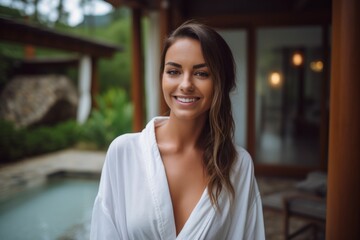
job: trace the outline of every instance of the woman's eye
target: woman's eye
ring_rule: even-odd
[[[208,72],[204,72],[200,71],[202,72],[196,72],[195,75],[202,78],[208,78],[209,77],[209,73]]]
[[[177,70],[169,70],[165,72],[169,75],[178,75],[180,72]]]

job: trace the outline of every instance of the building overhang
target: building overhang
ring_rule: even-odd
[[[123,50],[122,47],[106,43],[64,33],[35,25],[0,17],[0,40],[1,40],[23,44],[30,44],[35,46],[55,49],[74,52],[82,54],[86,54],[95,57],[101,57],[110,58],[117,52]]]

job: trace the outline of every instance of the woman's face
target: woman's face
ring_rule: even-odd
[[[185,120],[194,120],[206,117],[211,105],[213,96],[214,86],[210,70],[206,64],[202,52],[200,42],[190,38],[179,38],[169,48],[165,55],[164,70],[162,77],[162,87],[166,103],[169,107],[171,109],[170,116]]]

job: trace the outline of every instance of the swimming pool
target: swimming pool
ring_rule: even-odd
[[[49,180],[46,184],[33,188],[27,190],[0,202],[0,239],[5,240],[56,240],[68,240],[72,239],[77,240],[89,239],[90,223],[93,204],[97,193],[99,181],[91,179],[76,179],[59,178]]]

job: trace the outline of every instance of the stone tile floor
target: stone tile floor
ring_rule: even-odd
[[[61,151],[34,157],[20,161],[19,162],[5,165],[0,165],[0,200],[7,197],[9,195],[28,187],[40,184],[45,181],[48,175],[61,171],[69,171],[93,173],[100,173],[105,157],[105,153],[96,151],[83,151],[71,149]]]
[[[272,211],[265,208],[263,212],[264,216],[264,219],[266,235],[266,240],[284,240],[283,229],[283,217],[281,212]],[[293,189],[295,184],[299,180],[284,178],[275,178],[261,177],[257,177],[257,180],[262,197],[263,196],[276,192],[284,191]],[[290,222],[290,231],[292,232],[298,229],[302,226],[306,224],[306,222],[300,219],[292,218]],[[305,233],[293,239],[295,240],[313,240],[312,236],[308,233]]]
[[[7,197],[8,195],[27,187],[41,183],[46,180],[47,175],[61,171],[74,171],[81,172],[100,173],[105,157],[105,152],[85,151],[70,149],[66,150],[40,156],[27,159],[17,163],[0,166],[0,200]],[[271,240],[279,240],[283,239],[283,234],[282,229],[283,219],[281,213],[271,211],[264,209],[264,217],[266,232],[266,239]],[[292,188],[296,181],[292,179],[272,178],[259,177],[257,178],[260,191],[263,196],[269,193],[288,189]],[[304,223],[300,221],[293,221],[291,226],[296,228]],[[312,239],[309,237],[305,236],[297,239]]]

